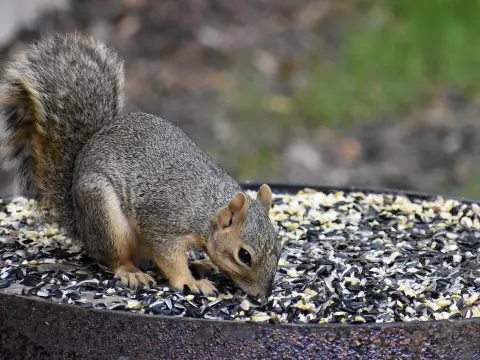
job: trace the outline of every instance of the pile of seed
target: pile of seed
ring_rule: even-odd
[[[133,291],[122,286],[110,272],[89,259],[81,249],[64,236],[52,225],[42,225],[34,220],[34,201],[18,197],[7,204],[0,203],[0,291],[47,299],[54,302],[73,304],[87,308],[98,308],[173,316],[278,323],[353,323],[436,320],[480,317],[480,206],[445,198],[417,199],[401,195],[353,193],[324,193],[306,189],[295,194],[275,194],[271,218],[279,228],[284,250],[279,264],[275,288],[270,299],[258,300],[245,296],[222,273],[210,275],[220,291],[218,295],[210,297],[172,291],[157,272],[158,287]],[[189,257],[197,258],[203,255],[190,251]]]

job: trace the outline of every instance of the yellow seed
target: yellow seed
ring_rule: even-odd
[[[309,295],[314,296],[318,294],[317,292],[308,288],[304,290],[304,294],[305,293]]]

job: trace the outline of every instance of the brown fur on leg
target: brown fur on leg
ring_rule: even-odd
[[[178,291],[183,291],[185,284],[193,293],[201,293],[205,295],[210,295],[217,291],[214,285],[207,279],[198,280],[194,279],[188,266],[188,261],[186,255],[186,251],[189,247],[192,241],[192,237],[184,237],[176,241],[169,241],[169,244],[176,244],[176,246],[169,248],[167,252],[164,252],[154,249],[154,260],[173,288]]]

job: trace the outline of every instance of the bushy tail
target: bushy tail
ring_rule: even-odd
[[[123,109],[123,63],[116,54],[94,39],[71,34],[66,36],[58,35],[43,39],[17,55],[5,68],[0,85],[0,155],[5,169],[16,168],[16,184],[20,195],[28,195],[51,205],[55,208],[55,220],[70,234],[74,229],[71,189],[74,165],[76,156],[90,136],[102,126],[114,120]]]

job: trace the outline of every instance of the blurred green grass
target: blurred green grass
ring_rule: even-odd
[[[475,0],[443,0],[421,1],[394,0],[390,1],[373,0],[362,2],[358,9],[361,19],[352,26],[348,28],[340,44],[340,56],[335,63],[329,63],[320,56],[308,84],[293,95],[295,107],[301,117],[313,125],[321,121],[327,123],[345,123],[355,118],[370,119],[385,113],[396,113],[427,98],[435,87],[440,86],[452,87],[474,97],[478,94],[480,83],[480,46],[477,45],[480,33],[480,2]]]
[[[347,124],[354,119],[369,120],[386,113],[397,113],[428,98],[438,86],[454,88],[475,98],[480,91],[480,48],[477,44],[480,37],[480,0],[434,0],[428,1],[384,0],[362,0],[350,5],[349,12],[354,14],[352,23],[347,26],[339,44],[338,55],[334,61],[329,61],[319,50],[315,53],[313,63],[308,72],[308,82],[287,94],[292,113],[312,126],[320,125]],[[239,84],[241,92],[237,106],[240,117],[258,115],[266,102],[256,84]]]

